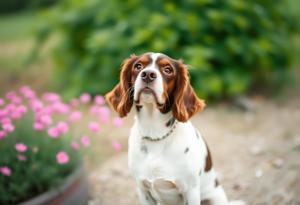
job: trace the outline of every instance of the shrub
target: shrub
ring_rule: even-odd
[[[27,8],[36,8],[48,6],[54,4],[56,0],[6,0],[8,1],[3,0],[5,1],[0,1],[0,14],[3,13],[7,13],[16,12],[20,10],[23,10]]]
[[[106,92],[112,88],[118,80],[120,63],[132,53],[140,54],[147,51],[152,51],[165,53],[175,58],[183,58],[191,68],[192,83],[198,94],[204,97],[219,97],[239,95],[255,86],[277,86],[284,82],[283,77],[287,73],[291,59],[292,47],[290,39],[298,22],[286,6],[286,1],[280,0],[275,3],[270,0],[258,0],[254,1],[234,0],[225,1],[209,0],[146,1],[142,0],[119,1],[115,0],[109,1],[99,0],[83,1],[64,0],[53,10],[46,13],[46,19],[38,34],[40,41],[52,33],[60,33],[60,40],[55,47],[54,58],[56,65],[55,83],[64,90],[68,97],[86,90],[93,94]]]
[[[1,1],[0,4],[0,13],[6,13],[14,11],[20,10],[26,6],[26,1],[20,0],[14,0],[10,1]]]
[[[103,124],[109,122],[109,110],[104,104],[104,98],[98,95],[94,104],[91,108],[91,112],[87,117],[80,112],[85,110],[89,107],[90,97],[88,94],[83,94],[80,99],[74,99],[68,104],[62,102],[59,95],[55,93],[46,93],[40,98],[28,87],[21,87],[20,95],[16,92],[7,92],[5,102],[4,98],[0,98],[0,200],[0,204],[18,204],[50,189],[55,189],[78,165],[81,161],[82,154],[90,144],[90,140],[93,140],[93,135],[98,135],[99,129],[99,124]],[[120,119],[116,118],[114,121],[115,126],[121,126]]]

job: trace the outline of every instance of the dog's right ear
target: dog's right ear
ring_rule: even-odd
[[[105,98],[112,108],[118,113],[120,117],[125,117],[130,111],[133,104],[133,95],[132,93],[133,91],[131,79],[131,72],[133,63],[139,58],[135,55],[131,55],[129,58],[125,59],[122,65],[120,77],[120,81],[114,88],[114,89],[105,95]]]

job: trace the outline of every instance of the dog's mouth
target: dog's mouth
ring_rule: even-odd
[[[138,100],[139,102],[142,94],[151,95],[156,99],[154,100],[157,100],[157,96],[155,91],[149,87],[147,86],[143,87],[145,88],[140,89],[139,93],[138,94]]]
[[[140,94],[143,93],[147,94],[151,94],[155,95],[155,93],[151,88],[147,87],[146,87],[142,89],[141,88]]]
[[[152,95],[155,101],[155,102],[159,108],[160,107],[164,105],[160,103],[159,103],[157,95],[155,91],[151,88],[147,86],[143,87],[145,88],[140,89],[140,91],[138,93],[137,101],[136,99],[135,102],[138,106],[140,103],[141,95],[144,94],[150,96],[148,95]]]

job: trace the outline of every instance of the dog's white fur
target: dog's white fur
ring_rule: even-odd
[[[173,116],[172,111],[163,115],[157,107],[153,94],[146,93],[142,93],[138,100],[140,90],[144,87],[140,72],[134,84],[134,101],[139,100],[139,104],[143,106],[136,116],[135,121],[130,133],[129,142],[129,168],[136,182],[140,201],[142,205],[154,205],[158,204],[165,205],[200,205],[202,200],[209,200],[211,205],[221,205],[244,204],[242,201],[228,202],[226,195],[221,185],[216,184],[217,177],[213,168],[205,170],[206,157],[208,156],[208,149],[200,133],[194,127],[190,121],[184,122],[177,122],[174,132],[165,139],[158,141],[154,141],[143,139],[142,136],[160,137],[169,132],[170,128],[165,125]],[[155,92],[159,103],[163,104],[163,79],[157,67],[156,62],[157,57],[164,55],[159,53],[151,53],[152,63],[147,66],[144,70],[150,70],[156,73],[157,77],[153,83],[151,89]]]

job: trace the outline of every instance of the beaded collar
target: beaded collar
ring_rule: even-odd
[[[160,141],[165,139],[170,135],[171,135],[174,130],[176,127],[177,122],[176,119],[173,123],[172,127],[171,128],[167,133],[160,137],[155,138],[148,136],[142,136],[142,139],[145,140],[151,141],[153,142]]]

